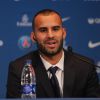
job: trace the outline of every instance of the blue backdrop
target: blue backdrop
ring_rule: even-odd
[[[0,98],[5,98],[6,88],[7,77],[8,71],[8,66],[10,61],[15,59],[35,49],[36,49],[36,47],[35,43],[32,43],[30,39],[30,34],[32,30],[31,25],[33,24],[31,23],[33,15],[38,11],[45,8],[51,8],[56,10],[61,13],[63,21],[63,23],[67,30],[68,31],[65,43],[64,42],[64,46],[66,49],[68,45],[71,45],[74,51],[81,54],[91,58],[95,60],[96,65],[100,66],[100,0],[0,0]],[[98,69],[97,67],[98,76],[100,72],[100,71],[99,67]]]

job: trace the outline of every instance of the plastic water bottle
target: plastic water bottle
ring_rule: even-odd
[[[27,98],[26,99],[36,98],[36,78],[34,70],[32,66],[32,61],[30,60],[26,60],[26,62],[23,68],[21,78],[21,87],[22,93],[21,98],[25,98],[23,99]]]

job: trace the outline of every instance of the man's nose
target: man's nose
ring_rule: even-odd
[[[53,30],[48,30],[47,37],[48,37],[52,38],[54,35],[52,31]]]

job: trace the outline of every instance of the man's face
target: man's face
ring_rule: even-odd
[[[57,14],[53,13],[55,14],[50,14],[46,16],[45,15],[41,15],[41,14],[36,17],[35,20],[35,26],[34,39],[36,40],[38,48],[39,48],[40,52],[46,55],[50,56],[54,55],[58,53],[62,50],[63,46],[63,39],[65,39],[66,33],[64,29],[63,27],[62,29],[62,22],[60,18]]]

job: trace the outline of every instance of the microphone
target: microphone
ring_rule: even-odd
[[[72,52],[72,47],[70,46],[68,46],[68,51],[71,52]]]
[[[69,54],[70,54],[76,58],[87,63],[97,67],[98,68],[100,68],[100,66],[95,65],[97,64],[91,63],[95,61],[90,60],[92,61],[86,59],[84,56],[81,56],[81,57],[74,54],[73,51],[72,47],[70,46],[68,46],[68,48]]]

